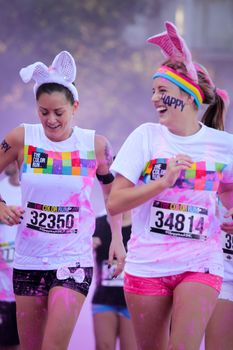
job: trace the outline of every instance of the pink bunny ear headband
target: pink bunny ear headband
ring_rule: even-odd
[[[186,67],[190,80],[183,75],[176,71],[166,66],[161,67],[154,75],[153,78],[159,77],[163,77],[169,80],[180,87],[185,91],[194,97],[194,99],[199,109],[204,99],[204,95],[201,89],[198,85],[198,78],[196,69],[192,60],[191,52],[189,50],[183,38],[178,34],[177,29],[171,22],[165,22],[166,31],[154,36],[150,37],[147,41],[156,45],[160,47],[162,52],[166,59],[170,59],[175,61],[182,62]]]
[[[221,90],[216,88],[212,80],[209,75],[208,71],[202,66],[192,61],[192,57],[191,53],[186,44],[184,40],[178,33],[177,29],[173,23],[169,22],[165,22],[166,31],[159,34],[151,37],[146,40],[160,47],[162,52],[166,59],[170,59],[175,61],[182,62],[186,67],[188,75],[192,79],[189,79],[178,72],[174,70],[169,67],[165,66],[160,67],[158,71],[154,74],[153,78],[159,77],[163,77],[169,80],[175,84],[194,97],[194,100],[199,109],[203,101],[204,95],[201,89],[198,85],[198,81],[197,70],[202,71],[205,75],[208,80],[210,85],[215,89],[217,94],[222,98],[225,104],[226,108],[229,106],[230,100],[228,94],[225,90]]]
[[[198,83],[198,78],[196,70],[194,65],[192,59],[191,53],[186,44],[184,40],[178,33],[177,29],[173,23],[169,22],[165,22],[166,31],[159,34],[151,37],[147,39],[147,41],[156,45],[161,48],[162,52],[166,59],[170,59],[181,62],[185,65],[189,76],[195,83]]]
[[[62,51],[55,57],[50,67],[47,67],[43,62],[37,62],[26,67],[20,70],[20,75],[23,81],[27,83],[32,79],[35,81],[34,90],[35,95],[40,86],[45,83],[57,83],[62,85],[69,89],[73,96],[75,101],[79,100],[78,92],[76,88],[72,83],[74,82],[76,75],[76,65],[74,60],[71,54],[66,51]]]

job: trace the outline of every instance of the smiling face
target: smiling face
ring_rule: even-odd
[[[73,116],[78,106],[77,100],[73,105],[67,98],[63,92],[56,91],[51,93],[42,93],[37,100],[38,114],[46,136],[52,141],[56,142],[63,141],[70,137],[72,130],[72,126]]]
[[[184,122],[187,118],[186,106],[192,104],[192,98],[188,94],[184,92],[176,85],[164,78],[157,78],[153,80],[152,97],[152,101],[159,115],[159,120],[161,124],[165,125],[168,129],[172,130],[176,130],[177,125]]]

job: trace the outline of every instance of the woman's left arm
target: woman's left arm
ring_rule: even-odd
[[[96,135],[95,140],[95,147],[97,162],[97,167],[96,176],[100,183],[104,198],[105,206],[107,211],[108,219],[111,229],[112,237],[111,244],[109,250],[109,265],[112,265],[113,259],[116,258],[117,260],[117,267],[113,276],[113,277],[117,277],[123,270],[126,253],[122,237],[122,214],[110,215],[107,209],[107,205],[106,204],[111,190],[112,184],[114,177],[109,170],[113,160],[112,148],[108,140],[104,137],[100,135]]]
[[[218,190],[218,194],[221,202],[222,202],[223,206],[227,208],[228,210],[226,214],[223,216],[226,218],[232,217],[233,219],[233,183],[220,183]],[[233,234],[233,221],[229,222],[230,221],[226,222],[223,222],[221,225],[221,229],[226,232],[229,233]]]

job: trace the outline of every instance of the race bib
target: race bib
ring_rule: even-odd
[[[190,205],[191,204],[174,203],[155,201],[152,206],[151,210],[150,219],[150,232],[179,237],[186,238],[206,240],[208,236],[208,211],[206,208]]]
[[[117,287],[123,287],[124,272],[122,270],[122,273],[115,278],[112,278],[114,272],[115,272],[117,264],[117,261],[113,261],[112,267],[108,268],[108,261],[106,261],[106,260],[102,262],[101,284],[102,286]]]
[[[221,238],[222,236],[222,244],[224,256],[224,258],[228,260],[232,260],[233,258],[233,235],[228,233],[223,232]]]
[[[77,234],[79,230],[79,207],[63,206],[56,206],[44,205],[36,203],[28,202],[25,215],[26,221],[26,226],[34,230],[52,234],[70,234],[72,233]]]
[[[4,242],[0,243],[0,251],[1,257],[6,263],[10,264],[12,263],[14,258],[15,246],[14,242]]]

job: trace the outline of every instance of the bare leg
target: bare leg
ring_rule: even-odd
[[[81,310],[83,304],[85,300],[85,296],[71,289],[62,287],[55,287],[50,290],[48,300],[48,317],[42,346],[41,350],[67,350],[70,339],[74,328]]]
[[[96,350],[115,350],[117,335],[118,337],[118,318],[117,314],[111,311],[107,311],[107,312],[98,313],[93,316],[94,327],[95,337],[96,346]]]
[[[132,321],[129,319],[123,316],[118,316],[119,320],[119,331],[120,345],[120,349],[123,350],[137,350],[137,346],[136,339],[133,327]]]
[[[16,310],[17,318],[17,324],[20,341],[20,345],[22,350],[40,350],[42,344],[43,336],[47,315],[47,297],[43,296],[39,297],[31,296],[16,296],[16,304],[17,312]]]
[[[168,350],[199,350],[204,333],[208,322],[215,307],[219,293],[213,288],[204,284],[193,282],[185,282],[178,285],[174,291],[173,310],[171,330],[171,335]]]
[[[133,324],[139,350],[167,350],[169,335],[171,313],[172,303],[172,296],[148,296],[138,295],[130,293],[125,293],[127,303],[132,319]]]
[[[213,314],[209,322],[206,330],[205,339],[205,350],[220,350],[233,349],[233,334],[232,330],[233,324],[233,302],[228,300],[219,299]]]

